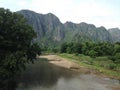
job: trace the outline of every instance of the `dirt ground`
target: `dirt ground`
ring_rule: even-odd
[[[70,69],[72,68],[79,69],[80,67],[78,64],[71,61],[67,60],[64,58],[60,57],[56,55],[46,55],[44,56],[40,56],[40,58],[45,58],[49,60],[49,63],[51,63],[56,65],[62,67]]]
[[[55,65],[69,69],[77,71],[83,73],[89,73],[94,74],[92,73],[96,74],[99,74],[99,72],[97,72],[97,71],[92,69],[92,70],[88,68],[80,66],[80,65],[74,62],[61,57],[56,55],[41,55],[43,56],[39,56],[39,58],[45,58],[49,60],[49,63],[51,63]]]

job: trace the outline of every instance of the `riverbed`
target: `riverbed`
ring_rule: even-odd
[[[73,69],[78,69],[81,67],[77,65],[77,64],[69,62],[68,62],[64,60],[65,63],[62,62],[60,58],[56,58],[57,61],[53,60],[54,59],[49,57],[51,56],[46,56],[50,58],[46,58],[45,56],[41,57],[33,64],[28,64],[26,69],[17,79],[17,86],[16,90],[120,90],[120,84],[119,80],[112,79],[104,77],[100,77],[92,73],[88,73],[78,72],[74,70]],[[71,67],[73,68],[72,70]]]

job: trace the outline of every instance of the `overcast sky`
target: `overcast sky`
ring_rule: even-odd
[[[62,23],[65,23],[67,21],[71,21],[75,23],[77,23],[84,22],[96,25],[97,27],[101,26],[105,26],[108,30],[108,28],[119,27],[120,29],[120,0],[0,0],[0,7],[2,7],[10,9],[12,11],[18,11],[22,9],[27,9],[32,10],[39,13],[45,14],[50,12],[54,14],[59,18]]]

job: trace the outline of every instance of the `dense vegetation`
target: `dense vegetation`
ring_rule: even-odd
[[[108,68],[113,70],[117,70],[120,71],[120,43],[118,43],[118,42],[114,44],[105,42],[101,43],[85,42],[87,43],[76,43],[70,42],[72,43],[64,43],[61,45],[60,52],[63,53],[75,54],[77,55],[82,54],[86,56],[89,56],[94,59],[90,60],[92,61],[91,62],[97,59],[95,59],[95,58],[102,57],[106,57],[106,59],[104,59],[100,61],[102,62],[104,60],[105,62],[105,63],[109,64]],[[105,65],[103,64],[104,65],[99,65],[102,67]]]
[[[98,43],[90,41],[88,42],[65,42],[63,43],[59,46],[53,47],[55,48],[48,47],[41,49],[46,52],[42,52],[44,53],[58,53],[58,55],[63,57],[66,58],[67,58],[78,63],[82,66],[85,67],[83,66],[93,69],[95,69],[101,73],[103,73],[118,79],[120,79],[120,43],[118,42],[114,43],[106,42],[100,42]]]
[[[34,59],[36,59],[36,55],[39,54],[40,54],[40,50],[39,46],[35,43],[33,43],[33,38],[37,37],[34,31],[26,22],[25,18],[23,16],[16,13],[10,11],[10,10],[2,8],[0,8],[0,90],[13,90],[13,85],[11,89],[10,87],[12,86],[10,85],[15,83],[10,83],[16,75],[17,75],[25,68],[25,64],[29,62],[33,62]]]
[[[61,45],[60,52],[63,53],[67,53],[72,54],[74,53],[79,54],[83,54],[89,56],[93,58],[100,56],[107,56],[115,63],[120,63],[120,43],[116,43],[114,44],[105,42],[101,43],[86,42],[84,43],[76,43],[70,42],[72,43],[64,43]]]

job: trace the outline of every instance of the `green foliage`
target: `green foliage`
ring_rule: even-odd
[[[107,74],[112,75],[118,77],[116,76],[120,77],[117,75],[120,75],[120,44],[118,43],[113,44],[105,42],[99,43],[90,42],[86,42],[81,44],[71,42],[73,43],[71,44],[67,44],[66,47],[67,48],[65,52],[69,53],[71,54],[63,54],[65,55],[61,54],[64,56],[73,60],[74,59],[83,65],[93,67],[91,68],[97,69],[101,72],[103,72]],[[80,52],[77,51],[81,50],[80,51]],[[80,49],[78,50],[75,49]],[[77,52],[77,56],[76,54]]]
[[[37,54],[40,54],[41,49],[40,49],[38,45],[31,42],[36,36],[36,35],[32,27],[29,26],[26,22],[25,18],[23,16],[13,12],[9,11],[8,9],[0,8],[0,82],[4,82],[2,81],[12,78],[22,70],[25,68],[25,64],[29,62],[33,62],[33,59],[35,59]]]
[[[63,43],[60,48],[60,52],[62,53],[66,53],[67,51],[66,52],[67,48],[67,43]]]
[[[73,53],[74,45],[73,43],[67,43],[67,50],[66,48],[67,53]]]
[[[113,49],[114,45],[110,43],[103,43],[105,42],[101,43],[95,43],[91,42],[79,43],[72,42],[70,43],[63,43],[61,46],[60,52],[63,53],[77,53],[87,55],[94,57],[99,56],[108,56],[113,55],[114,47]]]
[[[74,54],[69,54],[65,53],[63,54],[59,54],[59,56],[66,58],[69,60],[74,61],[79,64],[81,65],[79,66],[88,67],[86,68],[91,68],[91,69],[99,71],[101,73],[111,76],[115,78],[119,78],[120,80],[120,63],[113,63],[107,56],[103,56],[94,58],[92,58],[89,56],[88,56],[81,54],[76,55]]]
[[[108,65],[108,69],[114,70],[115,68],[116,70],[117,65],[113,63],[111,63]]]
[[[63,43],[60,48],[60,52],[63,53],[82,53],[82,44],[78,43],[70,42],[72,43]]]
[[[120,61],[120,44],[118,42],[114,44],[109,43],[105,42],[96,43],[92,42],[88,42],[80,43],[72,42],[70,43],[64,43],[61,45],[60,52],[62,53],[77,54],[82,54],[90,56],[93,58],[101,56],[108,56],[110,60],[111,59],[114,63],[119,63]]]
[[[120,53],[116,53],[115,55],[110,58],[113,60],[113,62],[118,63],[120,63]]]
[[[115,44],[114,49],[114,53],[112,54],[119,53],[120,51],[120,45],[119,44]]]
[[[40,55],[41,53],[41,49],[37,43],[35,43],[29,47],[26,54],[27,54],[27,60],[33,62],[31,63],[35,62],[32,60],[36,59],[36,54]]]
[[[93,50],[90,50],[89,52],[89,56],[92,56],[90,57],[95,58],[97,56],[97,52]]]

